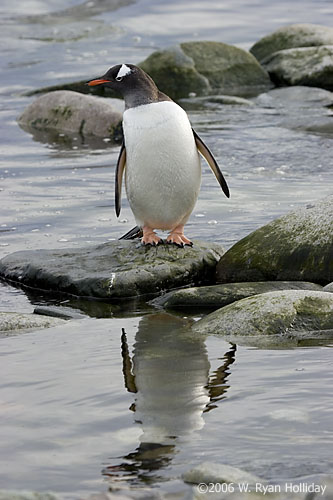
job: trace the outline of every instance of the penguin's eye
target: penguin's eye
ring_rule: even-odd
[[[121,82],[123,79],[123,77],[121,76],[117,76],[116,79],[116,81]]]

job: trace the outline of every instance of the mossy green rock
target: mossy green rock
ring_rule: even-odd
[[[77,133],[81,136],[87,136],[92,135],[104,138],[114,138],[114,134],[119,134],[119,129],[122,119],[122,113],[124,106],[123,101],[116,99],[102,99],[95,96],[91,96],[83,95],[77,92],[61,90],[47,93],[39,97],[28,106],[18,120],[21,127],[28,131],[34,132],[36,130],[42,131],[49,130],[56,130],[59,132]]]
[[[193,60],[196,69],[199,73],[207,78],[212,89],[224,90],[227,93],[234,94],[243,93],[247,88],[250,94],[252,89],[257,89],[266,90],[271,86],[268,75],[249,52],[234,46],[220,42],[206,41],[201,42],[190,42],[182,43],[181,47],[185,54]]]
[[[134,241],[113,241],[101,245],[82,248],[51,250],[21,251],[7,256],[0,261],[0,277],[31,287],[57,292],[63,292],[72,295],[116,300],[150,294],[157,294],[163,291],[182,286],[211,282],[215,273],[216,264],[224,252],[222,247],[215,244],[195,241],[193,248],[188,247],[180,248],[170,245],[161,245],[157,247],[144,246]]]
[[[294,290],[284,290],[264,293],[243,299],[219,309],[200,320],[193,326],[193,330],[199,333],[212,334],[219,334],[229,337],[271,335],[295,335],[311,330],[325,330],[333,339],[333,295],[329,293],[320,291]]]
[[[187,97],[192,93],[199,95],[218,93],[224,93],[233,95],[256,94],[270,88],[271,84],[268,74],[251,54],[244,50],[221,42],[200,41],[182,43],[174,47],[153,53],[144,61],[138,65],[152,77],[160,89],[174,99],[178,99],[182,97]]]
[[[322,287],[313,283],[303,282],[274,281],[272,282],[262,282],[232,283],[216,285],[186,288],[179,290],[172,291],[153,300],[151,303],[156,306],[161,306],[165,308],[205,308],[216,309],[247,297],[271,291],[294,289],[297,290],[314,290],[321,291]]]
[[[211,89],[208,79],[197,72],[193,60],[184,53],[180,46],[176,46],[169,49],[153,52],[146,60],[139,64],[142,69],[152,77],[159,89],[174,99],[178,99],[182,97],[186,97],[192,93],[200,95],[208,93]]]
[[[289,49],[277,52],[272,55],[267,57],[262,63],[265,68],[274,82],[279,85],[302,85],[323,88],[329,90],[333,90],[333,45],[327,46],[309,47]]]
[[[325,45],[333,45],[333,28],[312,24],[292,24],[294,25],[285,26],[262,38],[251,47],[250,52],[261,62],[274,53],[282,50],[301,47],[311,47]]]
[[[221,259],[217,267],[217,282],[226,283],[233,282],[279,280],[295,281],[308,281],[323,284],[327,284],[333,280],[333,194],[325,199],[298,209],[283,216],[260,228],[241,240],[228,250]]]

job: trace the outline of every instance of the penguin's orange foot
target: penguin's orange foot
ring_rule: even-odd
[[[190,240],[186,238],[182,231],[180,232],[172,231],[168,237],[166,241],[169,244],[174,244],[180,247],[189,246],[193,247],[193,244]]]
[[[140,242],[144,245],[149,245],[156,246],[164,242],[163,241],[159,236],[156,235],[156,234],[152,229],[143,227],[143,236]]]

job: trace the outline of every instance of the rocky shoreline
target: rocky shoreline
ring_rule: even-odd
[[[197,309],[214,311],[193,325],[192,330],[200,334],[215,334],[224,336],[229,341],[250,343],[259,347],[267,346],[267,338],[275,344],[302,341],[322,342],[333,338],[333,195],[323,200],[291,212],[255,231],[231,247],[227,252],[219,245],[196,241],[193,247],[180,248],[169,245],[161,245],[157,247],[142,246],[139,241],[116,241],[86,248],[55,250],[23,251],[8,255],[0,261],[0,277],[9,282],[54,293],[125,304],[134,297],[148,302],[155,307],[180,310]],[[23,315],[14,318],[11,313],[3,313],[0,318],[0,329],[6,334],[11,330],[25,330]],[[26,330],[34,325],[27,314]],[[42,324],[40,316],[35,324],[39,329]],[[45,327],[54,325],[45,321]]]

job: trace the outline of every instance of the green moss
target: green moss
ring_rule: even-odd
[[[50,111],[55,115],[61,117],[62,117],[65,119],[69,119],[72,115],[73,113],[71,108],[69,107],[71,106],[59,106],[55,108],[50,109],[52,110]]]

